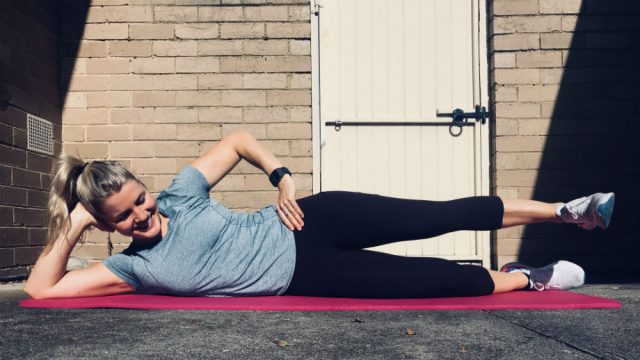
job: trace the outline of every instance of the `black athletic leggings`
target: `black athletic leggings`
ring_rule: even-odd
[[[302,231],[294,230],[296,249],[296,262],[294,274],[289,287],[283,295],[372,298],[411,298],[488,295],[494,291],[494,284],[487,270],[477,265],[460,265],[455,262],[438,258],[398,256],[362,249],[393,242],[426,238],[458,230],[493,230],[501,227],[504,208],[501,198],[494,196],[469,197],[448,201],[433,201],[397,198],[359,192],[337,191],[326,191],[296,200],[305,215]]]

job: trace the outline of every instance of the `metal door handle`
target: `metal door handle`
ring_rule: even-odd
[[[489,114],[484,106],[482,107],[479,105],[475,105],[475,112],[465,112],[461,109],[458,108],[453,110],[451,113],[443,113],[437,112],[436,117],[451,117],[456,125],[464,123],[467,123],[469,118],[472,118],[476,120],[476,122],[480,121],[484,125]]]

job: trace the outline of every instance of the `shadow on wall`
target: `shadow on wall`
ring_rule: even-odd
[[[70,82],[72,73],[79,55],[80,46],[84,32],[89,7],[92,0],[75,0],[73,1],[62,1],[58,8],[60,21],[61,27],[59,42],[60,46],[61,67],[60,74],[60,87],[61,105],[63,109],[69,90]]]
[[[528,225],[524,230],[519,260],[534,265],[542,265],[561,258],[573,261],[584,267],[587,274],[587,282],[623,282],[640,280],[640,193],[639,188],[640,150],[640,3],[633,1],[583,1],[569,50],[565,52],[565,68],[560,81],[557,102],[550,109],[543,109],[551,119],[539,172],[532,198],[549,202],[566,201],[595,192],[616,192],[616,206],[610,227],[605,231],[598,229],[587,231],[574,226],[551,224]]]

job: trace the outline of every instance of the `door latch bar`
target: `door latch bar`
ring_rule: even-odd
[[[476,122],[481,121],[482,125],[486,123],[486,120],[489,116],[489,112],[486,111],[486,107],[478,105],[475,105],[475,112],[464,112],[463,110],[458,108],[453,110],[451,113],[443,113],[437,112],[436,117],[450,117],[453,119],[453,123],[457,125],[467,123],[470,118],[476,119]]]

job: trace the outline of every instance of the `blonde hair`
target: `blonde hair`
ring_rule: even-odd
[[[43,253],[48,253],[57,239],[64,234],[66,239],[66,235],[70,227],[70,214],[79,202],[83,205],[88,212],[95,217],[97,221],[104,222],[105,219],[101,211],[101,206],[105,199],[119,191],[127,181],[133,180],[144,186],[146,186],[119,162],[110,160],[86,162],[78,157],[61,153],[55,166],[48,203],[49,219],[48,238]]]

